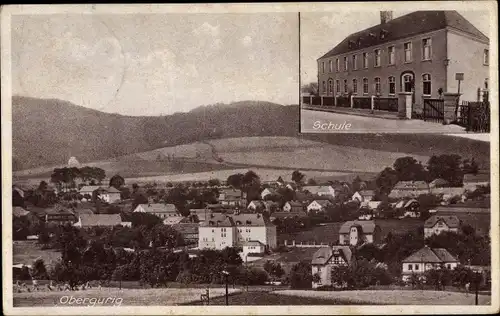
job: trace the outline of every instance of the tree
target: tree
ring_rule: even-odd
[[[464,174],[477,174],[479,171],[479,166],[473,157],[469,162],[469,159],[465,159],[463,162],[463,166],[462,169]]]
[[[301,261],[293,266],[289,274],[288,279],[290,284],[292,288],[296,289],[307,288],[311,288],[312,284],[312,276],[311,271],[312,271],[310,262],[306,261]]]
[[[243,174],[239,173],[238,174],[234,174],[229,176],[226,181],[229,186],[231,186],[236,189],[241,189],[244,176]]]
[[[292,181],[293,181],[297,184],[298,184],[302,183],[304,176],[305,175],[298,170],[296,170],[292,172]]]
[[[120,189],[125,183],[125,182],[124,178],[117,174],[110,179],[109,184],[110,187],[115,187],[113,188]]]
[[[418,162],[413,157],[407,156],[399,158],[395,161],[393,166],[396,173],[399,181],[425,181],[429,178],[427,172],[422,164]]]
[[[33,264],[32,266],[32,270],[31,275],[33,279],[40,280],[45,280],[49,279],[48,273],[43,259],[36,259]]]
[[[317,183],[313,178],[309,178],[307,182],[307,185],[312,186],[318,185],[317,184]]]
[[[444,155],[437,156],[433,155],[429,160],[427,164],[427,168],[429,172],[431,179],[441,178],[449,182],[451,186],[459,187],[463,185],[463,171],[461,167],[461,156],[454,154],[442,154]]]
[[[220,182],[219,179],[212,179],[208,180],[208,185],[212,187],[216,186],[220,186]]]
[[[398,177],[398,172],[397,172],[393,169],[389,167],[387,167],[381,172],[380,172],[375,181],[377,188],[378,192],[381,194],[385,195],[389,195],[389,194],[399,180]]]
[[[277,278],[275,279],[280,279],[283,275],[285,273],[280,263],[276,263],[269,260],[267,260],[263,267],[266,272],[271,276]]]
[[[20,207],[24,207],[24,199],[18,191],[18,190],[13,189],[12,192],[12,206],[14,207],[18,206]]]

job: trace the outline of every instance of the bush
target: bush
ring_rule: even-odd
[[[322,285],[324,286],[320,286],[315,289],[317,291],[333,291],[334,289],[335,288],[331,285]]]

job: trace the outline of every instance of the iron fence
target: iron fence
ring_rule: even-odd
[[[423,114],[423,119],[424,121],[428,121],[443,122],[444,120],[444,100],[440,99],[424,99]]]
[[[371,98],[369,97],[353,97],[353,108],[364,109],[371,109]]]
[[[377,110],[394,112],[398,112],[398,99],[396,98],[388,98],[378,97],[374,99],[374,109]]]

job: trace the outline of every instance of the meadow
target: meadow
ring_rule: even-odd
[[[39,258],[43,259],[47,267],[51,266],[60,259],[61,253],[52,249],[48,249],[42,250],[40,245],[35,242],[31,241],[13,241],[13,264],[20,264],[31,265],[35,260]]]

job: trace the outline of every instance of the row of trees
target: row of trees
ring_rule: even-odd
[[[73,188],[75,187],[75,179],[80,178],[83,182],[91,184],[101,184],[102,180],[104,180],[106,176],[105,172],[103,169],[96,167],[85,166],[81,168],[73,167],[55,168],[52,173],[50,181],[58,186],[58,187]]]

